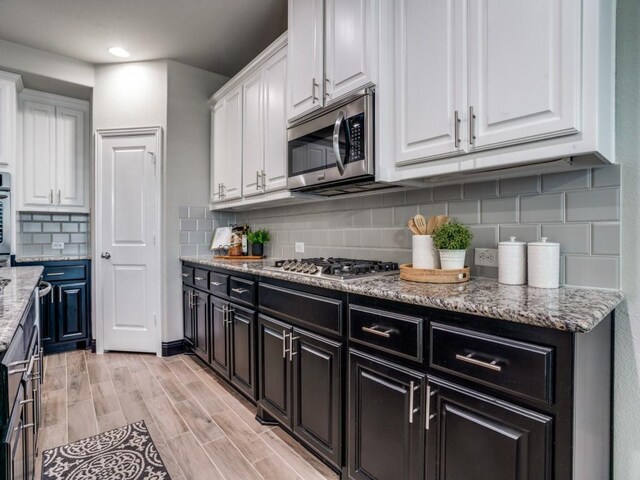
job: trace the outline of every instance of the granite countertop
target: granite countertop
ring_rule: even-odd
[[[0,292],[0,353],[6,350],[13,337],[35,288],[38,284],[41,278],[43,271],[43,267],[39,266],[31,266],[27,267],[0,268],[0,279],[11,280]]]
[[[313,286],[450,311],[477,315],[519,323],[574,332],[587,332],[591,330],[623,301],[624,297],[622,291],[585,288],[563,287],[556,289],[542,289],[525,286],[511,286],[499,284],[496,279],[474,278],[467,283],[442,285],[415,283],[401,280],[399,274],[342,282],[267,270],[262,268],[273,264],[274,260],[247,261],[235,260],[217,260],[210,256],[184,256],[179,260],[220,268],[248,273],[260,276],[280,279]]]
[[[62,261],[71,261],[90,260],[92,259],[91,255],[61,255],[57,256],[27,256],[15,257],[15,263],[41,262]]]

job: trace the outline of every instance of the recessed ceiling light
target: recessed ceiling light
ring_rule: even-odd
[[[130,52],[129,52],[125,49],[121,47],[112,47],[108,49],[108,50],[111,55],[121,58],[126,58],[130,57]]]

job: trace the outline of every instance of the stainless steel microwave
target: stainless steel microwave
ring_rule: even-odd
[[[375,183],[374,138],[374,90],[367,89],[296,124],[288,128],[288,189],[294,191],[309,191],[329,196],[389,187],[387,184],[379,184]]]

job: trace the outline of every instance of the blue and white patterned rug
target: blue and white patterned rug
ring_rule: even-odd
[[[171,480],[143,420],[101,434],[43,452],[42,480],[91,480],[95,479],[124,480]]]

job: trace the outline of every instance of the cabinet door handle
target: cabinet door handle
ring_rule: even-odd
[[[236,293],[241,294],[243,294],[249,292],[249,290],[248,289],[240,288],[232,288],[231,290]]]
[[[315,77],[313,78],[312,79],[312,104],[315,104],[318,99],[316,95],[316,87],[317,85]]]
[[[427,395],[426,400],[426,422],[425,426],[426,430],[429,430],[430,424],[430,420],[436,417],[438,415],[434,414],[431,414],[431,397],[435,395],[437,393],[437,389],[432,391],[430,386],[429,385],[427,386],[426,395]]]
[[[289,361],[292,362],[293,360],[293,356],[298,354],[298,352],[294,352],[294,347],[293,343],[294,341],[299,339],[299,337],[293,337],[293,333],[289,335]]]
[[[62,290],[63,290],[61,286],[58,287],[59,296],[58,294],[59,303],[62,303]]]
[[[363,331],[369,333],[386,338],[390,338],[390,334],[392,333],[392,329],[384,330],[379,330],[380,327],[376,326],[368,327],[363,325],[362,330]]]
[[[256,190],[260,190],[260,172],[258,169],[256,172]]]
[[[469,106],[469,121],[468,119],[469,127],[469,144],[474,146],[476,137],[475,134],[475,123],[476,115],[474,114],[474,110],[473,106]]]
[[[264,191],[266,188],[266,175],[265,170],[261,170],[261,176],[262,180],[261,183],[261,187]]]
[[[325,89],[325,93],[324,94],[325,98],[327,98],[332,94],[329,92],[329,88],[331,84],[331,82],[326,76],[324,80],[325,86],[324,84]]]
[[[50,204],[53,204],[53,189],[51,189],[50,192],[49,201],[50,199]]]
[[[455,148],[459,148],[460,144],[460,121],[459,114],[458,110],[454,110],[454,146]]]
[[[410,381],[410,383],[409,390],[410,388],[409,397],[409,423],[411,424],[413,423],[414,407],[414,381]]]
[[[232,307],[228,306],[226,308],[226,325],[227,327],[233,322],[232,317],[232,316],[235,312],[235,311]]]
[[[190,310],[192,307],[192,291],[189,291],[188,294],[188,306]]]
[[[498,365],[496,360],[489,362],[482,361],[475,358],[473,358],[473,354],[462,355],[460,354],[456,354],[455,358],[460,361],[478,366],[492,370],[497,372],[501,372],[502,367]]]
[[[213,282],[213,281],[209,283],[212,285],[216,286],[220,286],[223,284],[220,282]]]
[[[61,191],[59,188],[58,193],[58,205],[62,204],[61,203]]]
[[[283,358],[286,359],[287,357],[287,350],[286,346],[288,334],[283,329],[282,336],[282,350]]]

